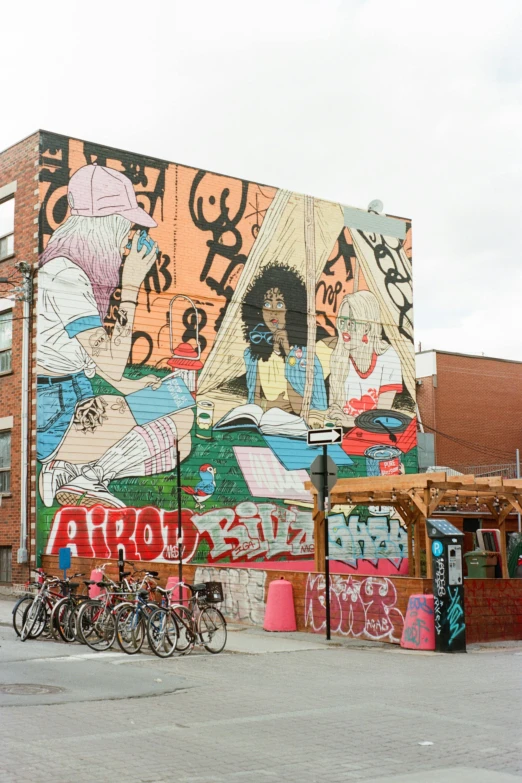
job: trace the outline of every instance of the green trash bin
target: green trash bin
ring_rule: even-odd
[[[495,568],[497,564],[497,554],[481,550],[475,550],[470,552],[465,553],[464,556],[466,562],[468,574],[468,578],[495,578]]]

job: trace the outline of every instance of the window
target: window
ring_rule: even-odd
[[[0,493],[10,493],[10,479],[11,457],[11,431],[0,432]]]
[[[10,372],[12,367],[12,311],[7,311],[0,314],[0,374]]]
[[[0,546],[0,582],[12,582],[12,548],[9,546]]]
[[[13,197],[0,203],[0,261],[14,254],[14,213],[15,201]]]

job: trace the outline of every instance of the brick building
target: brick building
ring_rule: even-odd
[[[509,477],[514,477],[517,449],[522,450],[522,362],[432,350],[416,353],[417,401],[421,421],[426,434],[421,440],[427,440],[427,453],[419,454],[420,465],[425,468],[431,465],[447,466],[466,473],[502,472]]]
[[[22,399],[24,394],[22,365],[24,320],[24,304],[16,295],[15,288],[23,285],[24,277],[17,266],[20,262],[35,264],[38,252],[39,162],[39,134],[37,132],[0,154],[0,279],[9,279],[9,283],[0,283],[0,493],[1,497],[0,520],[0,583],[20,583],[26,580],[28,573],[28,553],[35,538],[35,453],[29,449],[22,466]],[[23,504],[27,521],[33,513],[32,522],[22,531]],[[35,422],[34,405],[36,401],[34,395],[29,411],[29,419]],[[33,481],[25,469],[29,462],[33,469]],[[22,481],[27,476],[26,494],[24,500]],[[36,339],[33,335],[31,344],[33,353]],[[30,379],[25,388],[34,381]]]
[[[310,427],[340,425],[344,431],[343,444],[331,448],[341,475],[394,474],[417,471],[411,269],[411,225],[409,221],[40,130],[0,155],[0,584],[24,582],[30,570],[67,545],[78,558],[115,558],[121,548],[129,559],[178,563],[181,526],[184,562],[200,567],[223,561],[241,564],[270,560],[309,561],[314,555],[312,498],[305,485],[315,453],[305,445]],[[346,559],[386,560],[396,570],[404,560],[403,534],[392,510],[376,517],[353,514],[342,523]],[[383,249],[400,273],[395,292],[378,258]],[[396,436],[375,420],[384,408]]]

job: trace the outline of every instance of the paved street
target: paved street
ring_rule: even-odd
[[[116,652],[97,654],[79,645],[68,646],[43,640],[20,643],[11,627],[0,626],[0,675],[1,783],[101,783],[128,780],[134,783],[260,783],[291,780],[297,783],[356,781],[399,783],[506,783],[522,779],[521,644],[494,648],[474,648],[468,655],[450,656],[406,652],[392,646],[327,645],[321,638],[303,634],[273,635],[256,630],[231,630],[229,652],[215,657],[200,652],[188,657],[162,661],[148,654],[132,657]],[[22,695],[14,685],[42,685],[38,695]],[[7,601],[3,603],[0,620],[8,622]]]

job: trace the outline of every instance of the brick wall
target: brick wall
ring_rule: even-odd
[[[518,640],[522,639],[522,579],[466,579],[465,586],[465,614],[467,643]]]
[[[38,132],[0,153],[0,188],[16,180],[14,241],[15,255],[0,263],[0,277],[14,277],[19,284],[22,278],[14,265],[21,261],[33,263],[36,258],[35,249],[38,244],[38,210],[34,208],[38,203],[38,167]],[[17,551],[20,545],[20,536],[21,444],[20,440],[21,430],[21,368],[23,323],[22,318],[23,303],[15,302],[13,310],[12,374],[0,376],[0,417],[13,416],[11,459],[11,496],[3,497],[0,512],[0,546],[12,546],[12,573],[13,583],[17,584],[27,580],[28,565],[17,565]],[[12,292],[11,286],[0,285],[1,297]],[[29,526],[27,549],[31,551],[31,539],[35,537]],[[29,416],[33,414],[35,407],[31,405]],[[34,484],[29,485],[34,489]]]
[[[437,352],[437,364],[436,387],[432,377],[423,378],[423,384],[417,388],[417,398],[423,422],[428,432],[432,428],[477,446],[475,449],[435,434],[435,449],[437,464],[451,466],[475,465],[514,462],[516,449],[522,447],[522,363],[482,357],[471,357]]]
[[[359,577],[332,575],[331,626],[333,634],[349,638],[394,643],[400,643],[409,596],[415,593],[430,593],[432,580],[398,577]],[[324,633],[325,621],[324,594],[324,577],[320,574],[312,573],[241,568],[226,566],[199,566],[187,565],[182,568],[185,581],[222,581],[225,599],[221,607],[228,621],[262,626],[269,587],[274,580],[284,578],[292,584],[297,627],[298,631]],[[144,568],[148,565],[160,574],[160,583],[164,586],[169,576],[177,576],[177,565],[165,563],[143,563]],[[84,572],[88,578],[91,570],[104,561],[87,558],[72,558],[72,571]],[[51,573],[59,573],[57,556],[43,556],[42,561],[44,569]],[[117,567],[114,563],[106,571],[113,578],[117,578]]]

